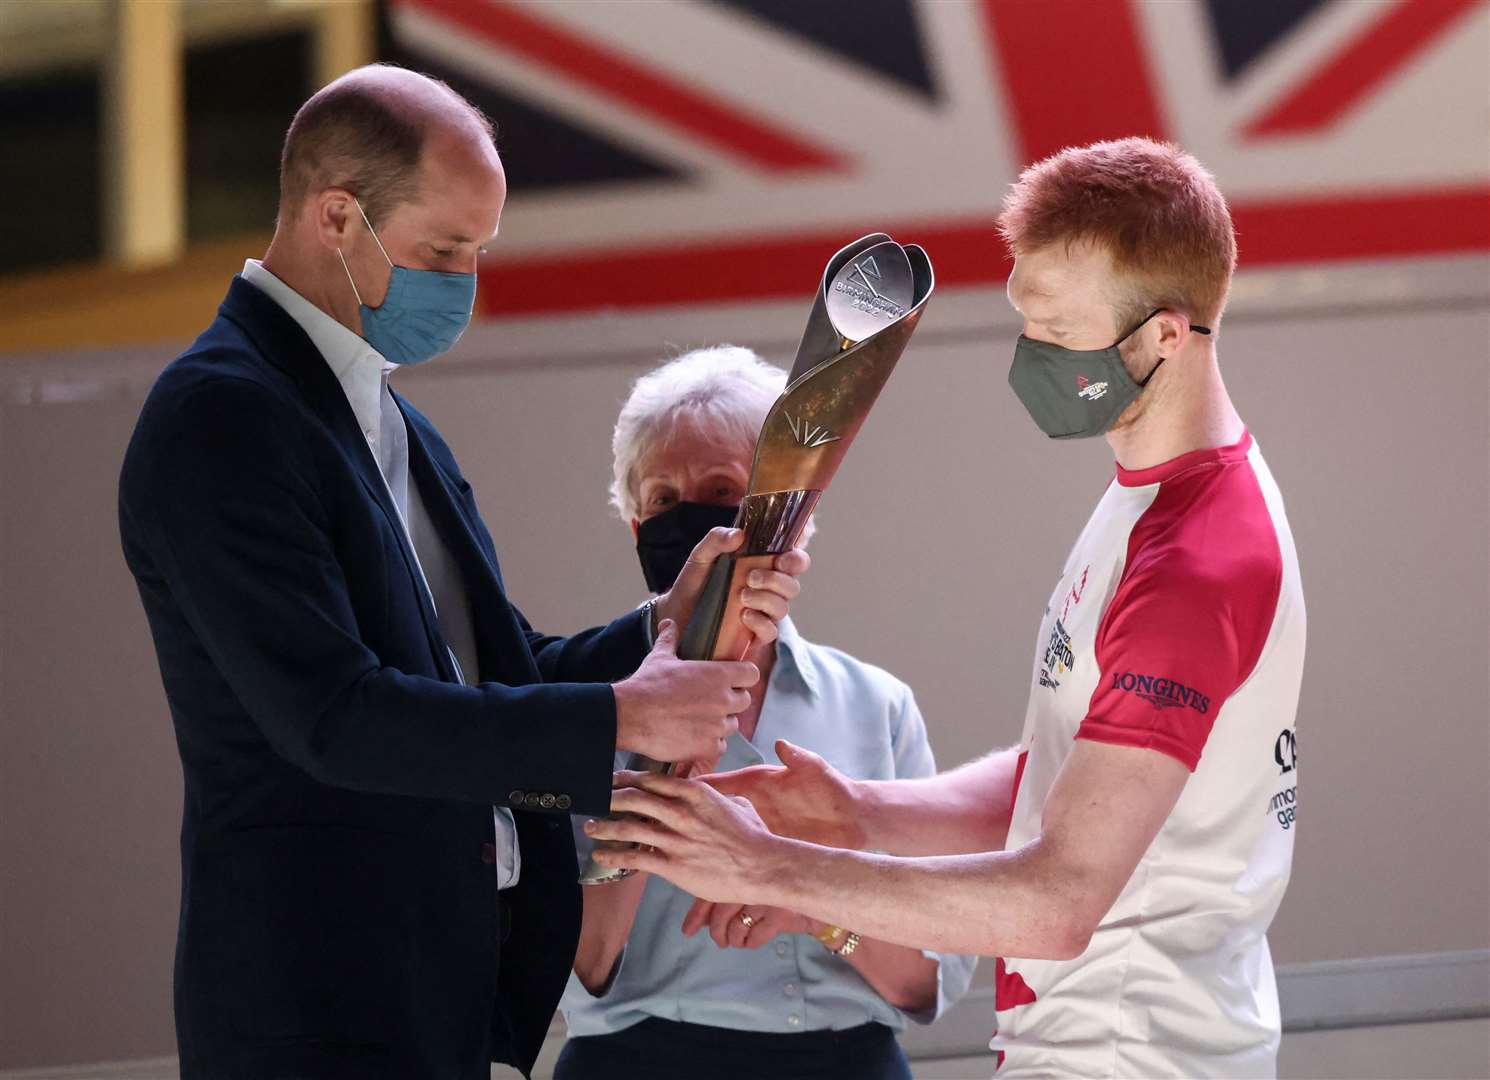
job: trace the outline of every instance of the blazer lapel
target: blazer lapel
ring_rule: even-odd
[[[542,679],[529,651],[526,638],[501,585],[499,571],[481,541],[475,523],[469,519],[462,496],[447,473],[434,460],[398,395],[393,395],[404,415],[408,435],[411,478],[417,486],[430,519],[460,568],[470,602],[475,627],[480,675],[483,681],[499,681],[509,685],[524,685]]]
[[[310,407],[323,419],[352,464],[367,494],[380,508],[394,534],[416,594],[420,614],[441,678],[451,683],[459,681],[407,531],[343,389],[327,363],[300,326],[276,302],[240,276],[236,276],[219,311],[242,328],[252,338],[267,361],[291,377],[301,389]]]

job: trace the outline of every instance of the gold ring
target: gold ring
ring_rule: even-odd
[[[750,915],[742,911],[738,916],[739,921],[748,929],[754,926],[757,920]]]

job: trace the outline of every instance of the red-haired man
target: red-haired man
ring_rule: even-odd
[[[1305,615],[1296,557],[1279,490],[1223,387],[1214,345],[1236,255],[1227,204],[1200,163],[1175,147],[1133,138],[1066,150],[1027,169],[1007,196],[1001,226],[1016,260],[1008,297],[1025,318],[1009,381],[1037,424],[1054,439],[1105,435],[1118,469],[1062,571],[1041,625],[1021,743],[928,780],[854,783],[805,750],[779,745],[783,767],[748,770],[706,784],[637,776],[612,805],[650,818],[595,824],[594,835],[644,842],[656,850],[612,854],[609,859],[660,874],[706,901],[775,905],[904,946],[998,956],[996,1048],[1001,1076],[1266,1076],[1275,1073],[1280,1015],[1265,933],[1284,892],[1292,859],[1297,771],[1295,716],[1304,657]]]

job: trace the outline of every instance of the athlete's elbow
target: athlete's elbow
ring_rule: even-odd
[[[1051,866],[1051,872],[1045,883],[1042,917],[1036,925],[1038,937],[1043,938],[1040,959],[1067,961],[1075,959],[1085,952],[1110,907],[1112,896],[1101,877],[1063,860],[1055,860]]]
[[[1090,942],[1096,927],[1081,920],[1068,920],[1050,943],[1049,955],[1041,958],[1058,961],[1074,960],[1085,952]]]
[[[1044,933],[1032,936],[1027,946],[1015,954],[1028,959],[1052,961],[1069,961],[1075,959],[1084,953],[1090,941],[1090,935],[1074,930],[1052,929]]]
[[[1048,916],[1022,926],[1003,924],[990,926],[974,941],[968,942],[965,951],[984,957],[996,958],[1014,956],[1025,959],[1067,961],[1079,957],[1089,945],[1094,928],[1078,920],[1060,916]]]
[[[1082,912],[1066,911],[1040,925],[1031,936],[1031,946],[1027,954],[1028,958],[1055,961],[1067,961],[1075,959],[1085,952],[1096,929],[1096,923],[1084,917]]]

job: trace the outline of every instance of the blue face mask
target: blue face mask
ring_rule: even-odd
[[[472,315],[477,284],[477,275],[410,269],[393,264],[358,201],[358,209],[391,269],[389,286],[382,304],[375,309],[363,304],[344,257],[337,249],[359,305],[364,339],[390,362],[404,366],[422,363],[446,351],[456,343],[468,325]]]

